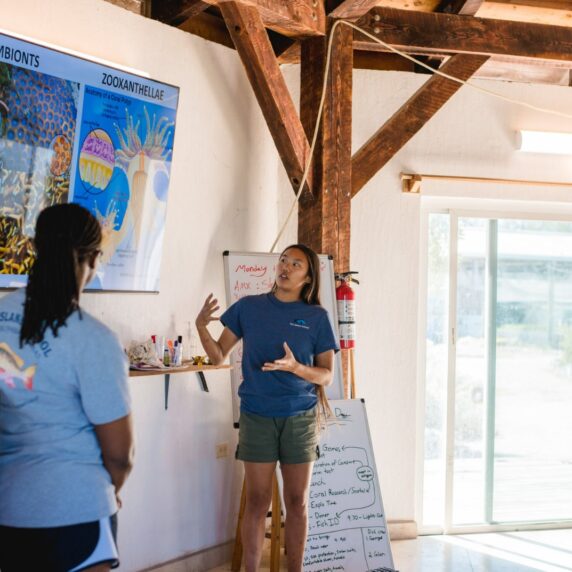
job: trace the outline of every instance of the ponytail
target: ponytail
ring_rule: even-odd
[[[80,291],[79,272],[81,264],[98,250],[101,242],[101,228],[96,218],[84,208],[76,204],[68,203],[49,207],[40,213],[36,225],[35,239],[36,259],[30,271],[26,291],[23,320],[20,335],[20,345],[40,343],[43,339],[46,331],[49,327],[55,337],[59,328],[65,325],[67,319],[78,307]]]

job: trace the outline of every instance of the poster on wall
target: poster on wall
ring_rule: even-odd
[[[33,237],[35,222],[40,211],[50,205],[68,202],[80,203],[97,217],[103,228],[102,260],[96,276],[88,288],[97,290],[158,291],[163,240],[179,91],[176,87],[0,33],[0,287],[25,286],[28,272],[34,260]]]

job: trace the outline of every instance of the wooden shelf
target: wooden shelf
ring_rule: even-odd
[[[129,369],[129,377],[134,377],[158,375],[164,374],[167,375],[178,373],[207,371],[221,369],[230,369],[231,365],[201,365],[203,366],[188,364],[177,367],[161,368],[145,370],[137,370]]]
[[[199,379],[202,391],[209,392],[204,372],[212,370],[231,369],[231,365],[195,365],[188,363],[181,365],[183,366],[142,370],[129,370],[129,377],[142,377],[164,375],[164,400],[165,410],[168,409],[168,401],[170,378],[171,374],[188,373],[196,373]]]

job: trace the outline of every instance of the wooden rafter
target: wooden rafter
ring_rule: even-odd
[[[352,196],[356,195],[363,186],[416,134],[459,89],[461,84],[434,74],[352,157]],[[454,56],[439,69],[445,73],[466,81],[488,60],[487,56],[459,54]]]
[[[324,35],[325,31],[325,12],[322,2],[315,0],[229,0],[244,7],[249,7],[257,9],[265,27],[269,28],[286,36],[297,37]],[[178,25],[188,18],[195,16],[211,5],[221,8],[228,0],[154,0],[153,5],[152,16],[166,23]]]
[[[349,270],[350,240],[351,160],[352,90],[352,71],[353,63],[352,30],[346,27],[338,27],[333,38],[331,59],[320,131],[315,153],[314,170],[314,201],[301,203],[298,215],[298,238],[319,251],[333,255],[337,272]],[[301,119],[309,138],[314,132],[320,99],[322,95],[323,77],[326,54],[326,41],[321,39],[311,39],[302,42],[301,97]]]
[[[475,16],[482,5],[484,0],[443,0],[440,4],[437,11],[444,13]]]
[[[349,20],[356,20],[362,17],[375,7],[381,4],[380,0],[346,0],[327,15],[333,18]]]
[[[560,0],[556,1],[550,0],[487,0],[480,9],[478,15],[483,18],[506,19],[518,20],[524,22],[532,22],[553,25],[572,27],[572,2],[569,0]]]
[[[182,30],[201,37],[206,40],[234,49],[235,47],[226,25],[223,19],[207,13],[202,13],[194,17],[186,20],[177,27]]]
[[[377,7],[372,10],[357,24],[387,43],[412,53],[434,53],[442,55],[461,53],[488,55],[502,54],[507,56],[537,58],[552,60],[572,60],[572,33],[569,28],[502,20],[485,19],[467,16],[432,13],[426,13]]]
[[[143,14],[144,8],[144,0],[105,0],[108,2],[115,5],[137,14]]]
[[[208,8],[210,4],[201,0],[154,0],[151,6],[151,17],[171,25],[177,26],[188,19],[198,15]]]
[[[335,33],[332,44],[332,54],[321,124],[315,155],[314,168],[314,202],[301,202],[298,214],[298,240],[309,245],[319,252],[328,253],[334,257],[335,270],[339,272],[350,270],[351,200],[351,148],[353,31],[346,27],[338,27]],[[326,57],[326,39],[314,38],[302,42],[301,95],[301,117],[308,136],[314,132],[319,102],[322,95],[322,83]],[[349,397],[347,352],[342,354],[342,367],[344,382],[344,394]]]
[[[220,8],[230,34],[244,66],[248,77],[290,180],[295,190],[298,190],[309,155],[309,144],[300,120],[282,74],[263,22],[256,8],[236,2],[224,2]],[[313,185],[309,176],[303,193],[309,193]]]

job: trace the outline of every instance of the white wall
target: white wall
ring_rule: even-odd
[[[228,49],[136,15],[99,0],[53,0],[49,2],[0,0],[1,28],[150,73],[151,78],[180,86],[180,95],[159,294],[86,294],[82,304],[116,330],[124,343],[156,333],[188,335],[188,328],[210,290],[224,299],[222,252],[227,249],[251,251],[267,250],[275,237],[277,222],[276,180],[279,169],[277,154],[237,54]],[[120,546],[123,570],[136,570],[222,543],[234,537],[235,518],[241,483],[240,467],[233,457],[236,436],[232,424],[229,375],[225,372],[206,374],[211,393],[202,393],[194,374],[172,376],[169,411],[163,410],[163,382],[158,376],[130,380],[137,439],[136,465],[122,495],[125,504],[120,513]],[[215,459],[215,444],[228,441],[231,455],[223,460]]]
[[[534,155],[516,152],[514,138],[516,129],[572,130],[572,121],[522,108],[464,87],[360,192],[352,201],[351,267],[360,271],[361,284],[358,288],[358,317],[359,355],[357,359],[358,387],[368,406],[372,433],[388,519],[412,520],[415,516],[415,448],[424,444],[416,441],[417,357],[420,242],[420,206],[424,196],[435,195],[464,198],[464,205],[474,204],[487,209],[498,208],[500,203],[518,199],[511,207],[534,211],[544,207],[547,201],[570,202],[572,196],[569,189],[424,182],[422,197],[401,194],[400,172],[541,180],[570,181],[572,177],[572,162],[566,157]],[[424,76],[393,72],[380,73],[356,71],[354,75],[354,152],[425,80]],[[568,88],[479,81],[481,86],[536,105],[572,113]],[[441,204],[453,204],[453,200],[443,200]],[[556,203],[552,208],[564,210]]]
[[[524,154],[515,151],[515,131],[520,128],[537,130],[572,131],[572,120],[527,109],[464,87],[436,115],[352,200],[351,269],[359,271],[360,285],[355,287],[357,294],[357,336],[356,372],[358,396],[365,398],[386,513],[389,520],[415,520],[416,448],[424,444],[417,438],[416,413],[419,291],[420,275],[420,206],[426,197],[441,197],[440,206],[471,206],[487,209],[516,208],[538,213],[540,209],[572,213],[572,193],[566,188],[495,186],[438,182],[423,183],[422,197],[402,194],[399,173],[404,172],[446,175],[572,181],[572,162],[568,157]],[[379,72],[355,70],[353,81],[353,148],[354,152],[419,88],[428,76],[396,72]],[[478,85],[528,103],[572,114],[569,88],[480,81]],[[299,90],[298,66],[287,66],[285,72],[293,93]],[[292,192],[287,182],[280,177],[281,206],[288,201]]]

